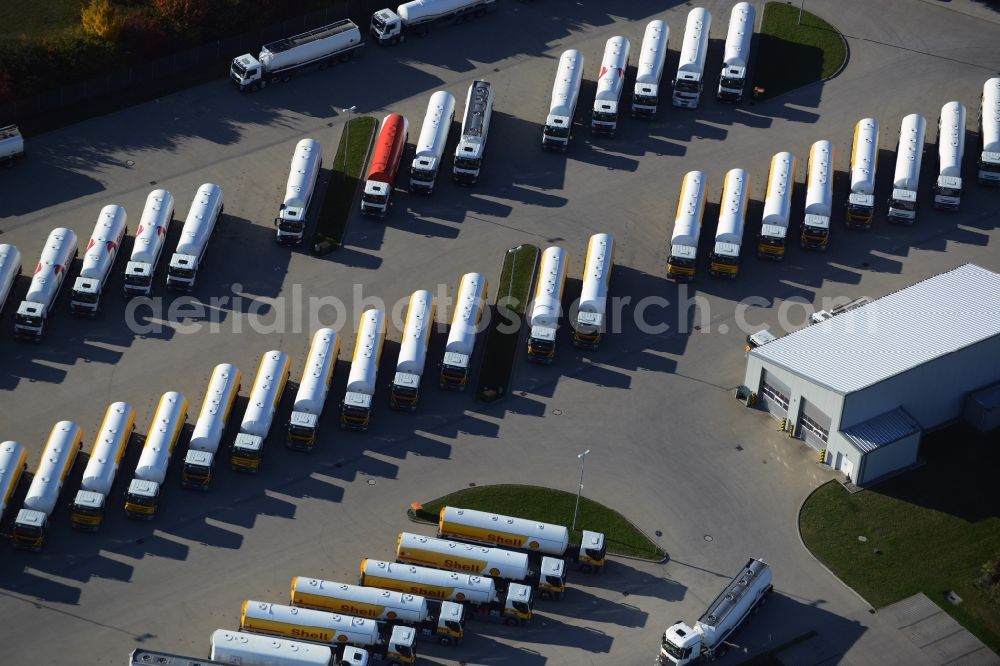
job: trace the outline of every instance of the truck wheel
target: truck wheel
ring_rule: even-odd
[[[544,591],[540,591],[540,597],[544,600],[550,600],[553,598],[553,594],[550,591],[546,590],[542,590]]]
[[[582,572],[587,573],[591,573],[593,572],[593,568],[588,564],[580,564],[579,567]]]
[[[511,617],[508,617],[504,619],[504,624],[510,626],[517,626],[521,623],[515,618]]]
[[[452,639],[446,636],[442,636],[438,638],[438,644],[444,646],[448,646],[452,644]]]

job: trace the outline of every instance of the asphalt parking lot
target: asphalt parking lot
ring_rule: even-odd
[[[776,596],[736,641],[741,647],[727,661],[795,644],[794,664],[929,663],[919,651],[810,557],[795,530],[798,507],[813,487],[832,477],[807,448],[782,437],[769,416],[741,407],[731,396],[743,376],[743,316],[754,327],[807,319],[802,302],[819,306],[829,297],[879,296],[969,261],[999,271],[997,215],[1000,195],[972,182],[975,140],[966,143],[967,188],[958,214],[932,211],[929,190],[935,164],[932,129],[942,103],[958,98],[974,119],[982,86],[1000,63],[1000,16],[973,2],[898,2],[875,10],[865,2],[810,2],[808,7],[848,35],[850,63],[839,77],[757,105],[723,106],[713,99],[718,74],[711,67],[701,109],[672,109],[666,101],[652,123],[622,117],[616,138],[594,138],[579,124],[567,156],[541,152],[540,135],[559,53],[579,48],[588,62],[577,122],[587,120],[604,41],[625,33],[636,54],[647,20],[665,17],[672,31],[666,73],[675,71],[688,4],[645,0],[615,3],[549,1],[504,4],[498,14],[387,50],[371,46],[359,60],[244,97],[223,80],[28,140],[29,159],[0,174],[0,240],[18,245],[29,268],[50,228],[69,225],[85,240],[104,204],[123,204],[133,233],[146,195],[157,186],[173,192],[181,220],[199,184],[215,181],[225,192],[226,211],[193,295],[205,308],[202,316],[158,285],[159,310],[138,312],[139,334],[126,325],[120,278],[113,281],[99,318],[72,320],[65,291],[45,342],[35,347],[12,340],[13,312],[29,281],[23,276],[0,318],[0,438],[24,442],[33,469],[53,422],[68,418],[83,426],[86,451],[109,402],[127,399],[137,410],[137,432],[145,433],[161,393],[178,389],[197,410],[213,366],[230,361],[251,377],[264,350],[281,349],[292,355],[292,380],[300,374],[312,330],[309,297],[346,302],[344,316],[325,304],[315,324],[340,326],[345,342],[335,373],[331,407],[344,391],[361,297],[377,297],[392,305],[420,287],[453,295],[461,274],[478,270],[495,282],[505,250],[522,242],[563,245],[571,254],[567,299],[576,298],[588,236],[607,230],[619,241],[611,293],[630,297],[618,332],[597,353],[579,353],[562,330],[554,365],[541,368],[519,361],[509,400],[488,408],[428,383],[417,415],[391,413],[381,392],[372,428],[366,434],[342,433],[328,408],[316,453],[286,452],[279,431],[294,392],[287,392],[258,477],[243,477],[222,468],[207,495],[183,491],[173,464],[155,522],[131,523],[116,506],[138,457],[137,445],[125,458],[105,526],[97,535],[73,533],[63,505],[40,555],[0,548],[0,610],[7,663],[120,664],[135,646],[201,657],[215,628],[236,628],[244,598],[286,603],[293,575],[355,582],[361,557],[389,558],[408,505],[472,484],[529,483],[575,491],[579,470],[576,454],[589,447],[584,493],[627,514],[671,554],[666,565],[615,559],[601,577],[570,576],[573,589],[560,602],[540,602],[531,628],[474,624],[461,648],[425,647],[428,664],[639,664],[653,661],[663,629],[678,618],[692,622],[747,557],[759,556],[773,565]],[[320,140],[329,167],[348,106],[378,117],[399,111],[411,120],[409,161],[430,92],[444,88],[455,94],[460,112],[469,82],[481,76],[498,86],[493,122],[480,185],[460,188],[443,173],[432,198],[411,196],[401,187],[386,223],[352,218],[344,249],[321,258],[274,244],[272,221],[282,197],[292,148],[304,136]],[[809,144],[826,137],[837,147],[834,221],[828,253],[807,253],[793,246],[783,265],[757,262],[749,243],[736,281],[710,279],[706,261],[724,173],[740,165],[752,174],[748,240],[756,233],[771,154],[788,149],[800,158],[799,184]],[[878,219],[870,233],[849,232],[840,225],[854,122],[870,114],[882,122],[878,202],[888,196],[898,121],[912,111],[925,114],[929,127],[917,224],[903,229]],[[681,179],[692,168],[706,171],[711,188],[697,281],[682,288],[664,280],[670,229]],[[714,15],[709,63],[720,62],[729,0],[703,3]],[[379,382],[387,386],[398,351],[399,330],[390,327]],[[443,329],[431,339],[431,379],[446,338]],[[646,298],[645,325],[636,325],[636,304]]]

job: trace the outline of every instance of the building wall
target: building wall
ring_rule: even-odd
[[[848,428],[899,406],[904,407],[924,429],[934,428],[961,417],[965,396],[971,391],[1000,380],[1000,366],[995,359],[1000,359],[1000,335],[940,358],[845,397],[840,428]]]
[[[840,471],[845,471],[843,463],[844,458],[849,459],[853,466],[853,471],[850,476],[853,482],[858,483],[858,475],[862,468],[862,460],[863,454],[857,449],[838,431],[831,431],[827,449],[826,462],[834,469]]]
[[[865,485],[885,475],[911,465],[917,461],[921,435],[919,431],[905,438],[879,448],[864,455],[863,458],[861,471],[855,481],[856,485]]]

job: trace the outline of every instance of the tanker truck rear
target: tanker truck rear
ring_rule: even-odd
[[[134,429],[135,411],[127,402],[115,402],[108,407],[82,478],[81,486],[71,507],[71,525],[75,528],[87,531],[96,531],[100,528],[107,506],[107,501],[127,445]]]
[[[322,164],[322,150],[318,141],[308,138],[299,141],[294,150],[284,198],[274,222],[277,228],[276,241],[280,244],[294,244],[301,243],[304,233],[307,213],[314,193],[317,180]]]
[[[80,274],[76,279],[71,292],[70,310],[73,314],[95,316],[98,310],[103,289],[110,275],[127,230],[125,209],[118,205],[108,205],[101,210],[95,227],[86,249]]]
[[[314,448],[320,419],[327,400],[335,368],[339,355],[341,340],[339,334],[329,328],[321,328],[314,334],[287,427],[288,432],[286,444],[289,448],[310,451]]]
[[[128,488],[125,498],[125,513],[130,518],[146,520],[152,520],[157,510],[163,483],[165,479],[170,459],[186,420],[187,408],[187,400],[181,393],[171,391],[163,394],[146,437],[133,479]]]
[[[950,101],[943,106],[939,117],[937,139],[939,173],[934,188],[934,207],[938,209],[958,210],[961,203],[962,177],[962,163],[964,154],[966,125],[966,110],[964,105],[957,101]]]
[[[710,13],[706,9],[698,7],[689,12],[682,44],[677,74],[673,82],[672,104],[677,107],[697,108],[704,83],[704,76],[711,21]]]
[[[73,230],[66,228],[56,228],[49,235],[32,278],[27,294],[19,306],[15,316],[14,332],[16,337],[40,341],[47,329],[48,320],[70,268],[77,255],[77,236]]]
[[[980,150],[977,179],[980,184],[996,186],[1000,186],[1000,76],[986,80],[982,93],[979,117]]]
[[[747,74],[750,51],[755,21],[755,9],[749,2],[739,2],[733,7],[724,49],[724,59],[717,94],[718,101],[737,103],[742,100]]]
[[[471,357],[474,350],[481,317],[487,305],[488,283],[481,273],[469,273],[463,276],[455,302],[453,318],[445,348],[444,356],[441,363],[440,384],[442,388],[464,392],[469,379]]]
[[[126,266],[124,280],[124,290],[125,296],[149,295],[152,287],[152,279],[164,247],[174,211],[174,199],[170,192],[158,188],[149,194],[137,229],[130,259]]]
[[[542,141],[542,148],[565,152],[568,148],[583,76],[584,58],[578,50],[573,49],[563,52],[560,58],[553,86],[548,114],[543,128]]]
[[[272,350],[263,354],[251,391],[239,431],[231,447],[230,466],[235,471],[258,473],[262,461],[264,444],[270,432],[276,411],[289,377],[290,357],[284,351]]]
[[[432,194],[435,188],[436,179],[439,171],[450,128],[454,118],[455,100],[451,94],[445,91],[436,91],[430,98],[416,148],[415,156],[410,166],[410,191]]]
[[[400,163],[408,137],[408,120],[398,113],[391,113],[384,118],[380,128],[360,204],[362,214],[384,218],[387,214]]]
[[[647,24],[639,55],[631,109],[633,117],[644,117],[649,118],[655,116],[658,106],[660,86],[663,72],[669,36],[669,27],[663,20],[654,20]]]
[[[345,395],[340,407],[340,428],[365,432],[369,427],[373,409],[373,398],[376,388],[377,373],[386,333],[385,312],[378,309],[368,309],[361,314]]]
[[[417,290],[410,296],[395,374],[390,389],[390,406],[399,410],[415,411],[419,395],[420,384],[426,363],[427,350],[435,318],[435,305],[432,294],[426,290]]]

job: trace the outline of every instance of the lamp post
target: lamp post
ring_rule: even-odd
[[[572,530],[575,531],[576,527],[579,505],[583,486],[584,468],[586,457],[591,451],[589,448],[577,456],[581,463],[580,481],[579,482],[578,491],[574,513],[572,526]]]
[[[798,16],[797,25],[801,25],[801,21],[803,13],[805,0],[800,0],[800,10],[798,14]]]
[[[344,153],[342,177],[346,178],[346,171],[348,162],[349,144],[349,130],[351,119],[351,115],[356,109],[356,105],[355,105],[343,110],[347,115],[347,123],[345,127],[345,140]]]

